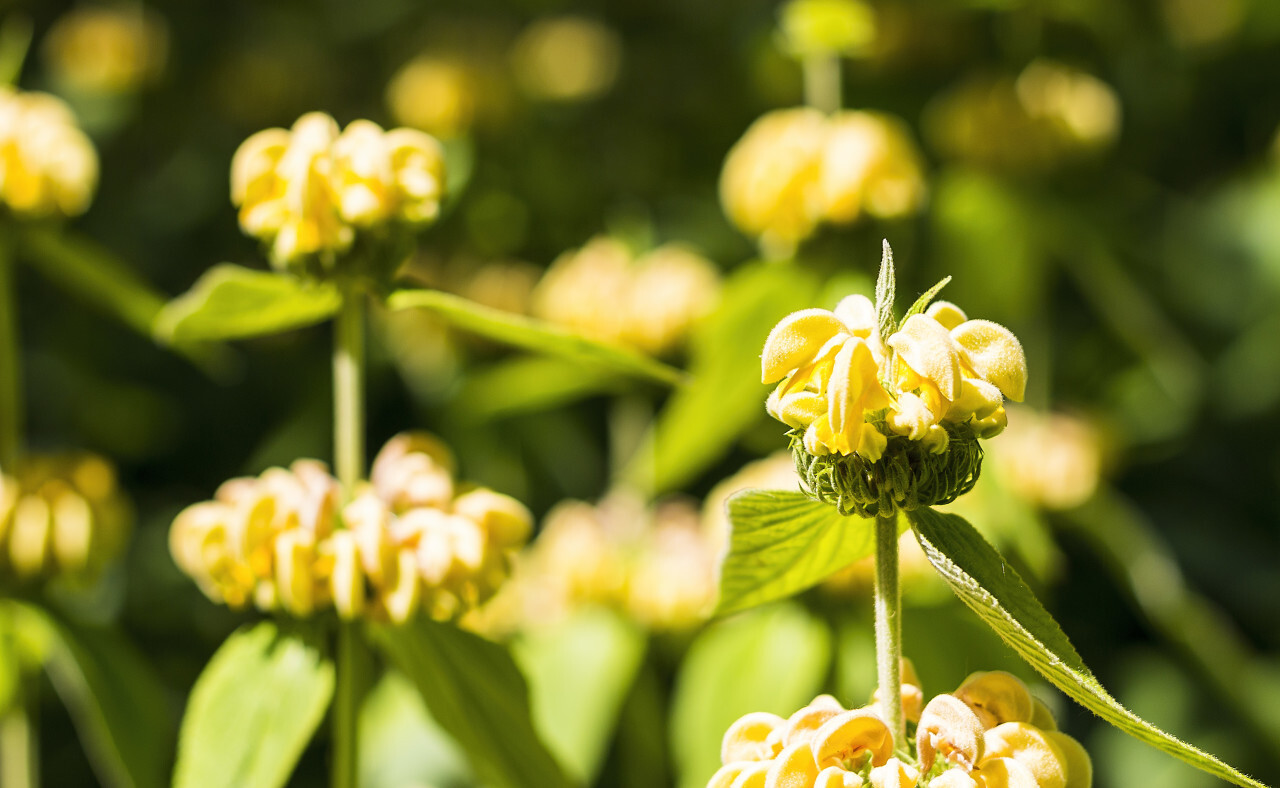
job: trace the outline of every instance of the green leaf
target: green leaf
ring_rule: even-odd
[[[363,788],[400,788],[413,785],[428,785],[443,788],[476,784],[464,755],[443,729],[430,717],[415,686],[397,670],[388,670],[365,698],[361,707],[358,726],[360,769],[359,785]]]
[[[67,707],[97,775],[106,786],[166,786],[175,723],[165,691],[144,659],[119,633],[107,628],[80,626],[41,613],[41,625],[47,627],[51,646],[45,666],[53,685]]]
[[[812,303],[819,285],[814,275],[790,263],[754,263],[738,269],[724,284],[719,307],[696,328],[691,341],[690,384],[673,392],[645,441],[649,448],[636,453],[622,473],[634,485],[660,493],[680,488],[722,457],[748,428],[763,418],[767,390],[759,384],[761,349],[770,330],[783,317]]]
[[[732,526],[729,549],[721,568],[719,601],[716,613],[722,615],[787,597],[814,585],[853,562],[873,554],[875,546],[874,520],[840,514],[833,506],[813,500],[802,492],[748,490],[733,494],[726,505]]]
[[[154,331],[159,338],[176,342],[240,339],[273,334],[311,325],[332,317],[340,307],[340,293],[330,283],[308,283],[291,276],[249,269],[225,263],[213,267],[200,278],[188,292],[165,305],[155,320]]]
[[[883,339],[887,339],[893,332],[895,325],[893,309],[896,296],[896,275],[894,266],[892,250],[886,238],[883,242],[882,262],[879,269],[875,291],[875,306],[877,314],[879,335]]]
[[[623,704],[644,655],[646,638],[633,624],[604,609],[586,609],[557,624],[529,633],[513,645],[514,654],[529,680],[533,717],[547,744],[574,780],[591,785],[607,750]]]
[[[968,522],[958,516],[922,508],[908,514],[918,540],[932,566],[944,577],[958,597],[981,617],[1002,639],[1060,690],[1119,729],[1202,770],[1240,786],[1264,788],[1263,784],[1246,776],[1216,758],[1168,734],[1129,711],[1112,697],[1090,672],[1061,629],[1017,574]]]
[[[631,382],[616,372],[602,368],[586,367],[564,359],[551,357],[521,357],[507,360],[467,374],[454,400],[460,417],[474,421],[505,417],[516,414],[550,409],[598,394],[623,391]]]
[[[820,690],[830,663],[831,634],[825,625],[796,604],[784,604],[752,611],[708,626],[691,645],[677,675],[671,715],[671,745],[679,773],[679,788],[702,788],[719,766],[720,743],[727,728],[738,718],[752,711],[766,711],[786,717],[811,701]]]
[[[304,637],[301,632],[279,629],[273,622],[264,622],[237,630],[219,648],[193,687],[180,732],[174,786],[209,788],[273,788],[285,784],[328,709],[334,687],[334,666],[312,637]]]
[[[526,684],[506,648],[453,626],[421,618],[406,626],[379,624],[373,626],[374,639],[394,664],[414,682],[433,718],[450,733],[467,754],[476,773],[485,783],[516,788],[554,788],[571,784],[533,730]]]
[[[904,315],[902,319],[898,324],[899,330],[907,319],[917,314],[922,314],[941,290],[951,281],[952,277],[948,276],[937,283],[931,288],[920,296],[912,305]]]
[[[387,298],[387,307],[393,310],[412,308],[428,309],[455,326],[492,340],[527,350],[558,356],[586,365],[601,367],[671,385],[679,385],[685,381],[684,373],[631,349],[592,340],[550,323],[481,305],[461,297],[435,290],[413,289],[397,291]]]

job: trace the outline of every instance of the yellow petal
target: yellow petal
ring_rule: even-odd
[[[983,419],[973,421],[969,424],[977,437],[983,439],[988,439],[1000,434],[1008,425],[1006,409],[1002,406],[995,411],[989,416]]]
[[[878,319],[874,305],[869,298],[861,294],[855,294],[846,297],[837,304],[834,313],[844,324],[848,332],[855,336],[866,338],[877,332],[878,324]]]
[[[751,761],[741,761],[724,765],[713,774],[705,788],[731,788],[734,781],[742,772],[745,768],[755,763]]]
[[[803,742],[807,745],[812,739],[815,733],[831,718],[845,710],[841,708],[832,708],[824,704],[816,706],[812,705],[803,708],[793,714],[787,719],[782,737],[782,741],[788,746]]]
[[[808,742],[798,742],[790,745],[781,751],[773,761],[766,776],[765,788],[811,788],[818,775],[818,768]]]
[[[838,764],[847,760],[853,760],[869,755],[873,765],[883,765],[893,752],[892,736],[887,726],[873,710],[864,708],[842,713],[826,722],[813,737],[812,746],[815,762],[822,766]]]
[[[1033,772],[1021,763],[1013,759],[1005,757],[993,757],[983,762],[976,773],[980,776],[983,788],[1044,788],[1044,784],[1040,783]]]
[[[308,533],[295,529],[279,534],[274,543],[275,565],[275,584],[280,603],[289,612],[300,617],[310,615],[315,605],[313,562],[315,558],[314,544]]]
[[[886,421],[893,431],[912,440],[922,440],[928,431],[938,420],[923,398],[909,392],[898,394],[897,400],[887,415]]]
[[[745,764],[729,788],[765,788],[766,780],[770,762],[762,761]]]
[[[830,766],[821,770],[813,784],[813,788],[862,788],[864,782],[860,775],[848,771],[836,766]]]
[[[794,428],[806,428],[818,418],[826,414],[828,410],[828,403],[826,398],[810,391],[798,391],[778,397],[779,388],[774,390],[767,403],[767,410],[775,418]]]
[[[346,620],[352,620],[362,612],[365,599],[365,580],[361,565],[354,533],[348,530],[334,532],[330,537],[330,545],[333,555],[333,565],[330,575],[330,588],[335,609],[340,617]]]
[[[959,396],[961,383],[961,372],[956,345],[945,328],[935,320],[922,314],[916,314],[907,319],[900,330],[888,339],[888,345],[896,351],[900,360],[919,376],[933,383],[947,400],[953,400]]]
[[[938,300],[931,303],[924,314],[934,319],[948,330],[952,330],[967,320],[965,313],[957,306],[950,302]]]
[[[1055,730],[1043,730],[1045,738],[1053,744],[1057,745],[1064,759],[1067,772],[1066,788],[1091,788],[1092,782],[1092,765],[1090,756],[1081,744],[1073,737]]]
[[[770,733],[785,724],[785,720],[774,714],[763,712],[752,712],[736,720],[726,731],[722,739],[721,752],[721,763],[728,764],[739,761],[762,761],[773,757],[775,750],[766,743]]]
[[[982,378],[995,385],[1007,397],[1020,403],[1024,398],[1027,375],[1027,365],[1025,355],[1019,342],[1012,332],[1000,325],[987,320],[969,320],[951,331],[951,336],[962,350],[966,363]]]
[[[1033,709],[1031,719],[1028,721],[1033,725],[1043,731],[1057,731],[1058,727],[1052,712],[1046,704],[1038,698],[1032,696]]]
[[[869,462],[876,462],[880,460],[887,446],[887,438],[873,424],[865,423],[861,426],[860,437],[856,452]]]
[[[871,770],[869,777],[873,788],[914,788],[921,772],[914,767],[895,758],[889,758],[886,763]]]
[[[1066,756],[1059,746],[1048,738],[1045,733],[1026,722],[1006,722],[988,730],[985,735],[984,744],[987,759],[1011,758],[1029,770],[1039,788],[1065,788],[1067,780]]]
[[[94,517],[89,503],[78,493],[68,489],[55,496],[52,502],[53,536],[53,550],[62,571],[76,572],[85,568],[89,562],[93,540]]]
[[[828,389],[828,415],[834,432],[842,432],[851,424],[860,424],[864,419],[865,411],[878,409],[883,391],[878,378],[878,366],[869,346],[864,340],[855,337],[846,341],[835,356]]]
[[[1007,722],[1025,722],[1030,720],[1033,709],[1032,698],[1025,684],[1017,677],[1005,671],[980,671],[969,675],[953,695],[971,707],[986,729]]]
[[[421,598],[421,583],[418,576],[416,558],[413,550],[405,548],[397,552],[393,573],[387,578],[389,585],[383,598],[383,603],[391,620],[398,624],[403,624],[415,613],[419,606]]]
[[[527,541],[532,529],[532,515],[526,507],[514,498],[483,488],[479,488],[463,494],[453,501],[453,512],[478,523],[493,543],[504,548],[517,547]]]
[[[952,403],[946,413],[945,419],[953,423],[963,423],[972,417],[981,420],[991,416],[1003,403],[1003,398],[999,389],[993,384],[981,379],[964,377],[962,383],[960,396]]]
[[[762,382],[767,384],[779,381],[789,372],[813,360],[822,346],[832,337],[844,330],[844,325],[834,313],[820,309],[808,309],[789,314],[773,328],[766,340],[762,354]]]
[[[33,576],[43,571],[48,559],[52,529],[52,513],[47,502],[39,495],[27,495],[20,499],[15,507],[9,542],[9,562],[19,577]]]
[[[983,757],[983,726],[971,708],[958,698],[947,694],[941,694],[931,699],[922,712],[917,729],[917,751],[922,769],[927,772],[932,766],[936,756],[941,756],[947,762],[969,770]]]
[[[967,769],[960,768],[951,768],[929,782],[928,788],[986,788],[977,782]]]

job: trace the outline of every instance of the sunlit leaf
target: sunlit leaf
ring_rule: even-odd
[[[525,635],[514,646],[515,657],[529,679],[533,718],[548,746],[574,780],[590,784],[605,754],[623,702],[634,679],[644,653],[646,638],[634,625],[606,610],[583,610],[561,622]]]
[[[415,684],[433,718],[451,735],[468,755],[473,769],[486,783],[514,788],[553,788],[570,785],[554,758],[538,739],[532,723],[526,683],[506,648],[451,625],[420,619],[407,626],[375,625],[372,630],[376,641],[394,664]]]
[[[708,626],[691,644],[677,677],[671,714],[671,745],[679,773],[679,788],[702,788],[719,766],[720,741],[729,725],[748,712],[765,711],[785,717],[810,702],[821,687],[829,666],[831,634],[826,626],[795,604],[786,604],[756,610]]]
[[[204,274],[189,291],[163,307],[156,319],[154,330],[157,336],[170,341],[230,340],[274,334],[311,325],[330,318],[339,310],[341,299],[337,289],[329,283],[308,283],[291,276],[263,271],[257,271],[230,264],[219,264]]]
[[[683,383],[685,378],[682,372],[631,349],[592,340],[550,323],[485,306],[461,297],[435,290],[413,289],[397,291],[388,297],[387,304],[390,309],[421,308],[430,310],[454,326],[495,341],[531,351],[559,356],[580,363],[602,367],[672,385]]]
[[[1264,788],[1263,784],[1246,776],[1211,755],[1181,741],[1135,715],[1113,698],[1090,672],[1061,629],[1014,570],[963,518],[922,508],[908,515],[926,557],[959,597],[1033,667],[1067,695],[1123,731],[1198,768],[1237,785]]]
[[[156,787],[167,785],[175,723],[163,686],[159,683],[150,664],[117,632],[104,628],[80,626],[46,616],[52,643],[45,667],[54,686],[67,707],[97,775],[104,784],[114,786]]]
[[[812,499],[802,492],[747,490],[733,495],[726,504],[732,526],[729,549],[721,567],[719,604],[716,613],[722,615],[787,597],[814,585],[853,562],[873,554],[875,546],[874,519],[842,515],[832,506]]]
[[[358,730],[359,734],[360,784],[363,788],[402,788],[409,785],[458,786],[475,784],[465,758],[456,744],[430,716],[416,687],[399,671],[389,670],[366,696],[360,711]]]
[[[455,398],[458,410],[465,418],[479,420],[496,418],[557,407],[595,395],[623,390],[630,385],[629,378],[606,368],[586,366],[561,358],[540,356],[530,356],[510,359],[467,374]]]
[[[285,784],[328,709],[334,687],[334,666],[313,639],[300,632],[279,629],[274,623],[264,622],[235,631],[219,648],[193,687],[180,732],[174,786],[209,788],[271,788]]]
[[[674,392],[650,432],[649,450],[637,453],[623,474],[638,486],[662,492],[681,487],[723,456],[746,429],[763,417],[767,389],[760,384],[760,353],[770,329],[786,315],[810,305],[819,286],[813,274],[788,263],[756,263],[739,268],[724,284],[719,307],[696,328],[691,341],[690,384]]]

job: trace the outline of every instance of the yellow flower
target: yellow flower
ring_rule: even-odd
[[[94,7],[82,6],[67,12],[56,21],[45,39],[43,53],[54,80],[67,89],[84,93],[110,95],[130,92],[157,78],[163,70],[168,51],[167,30],[164,20],[155,12],[140,5],[125,7],[99,6]]]
[[[865,213],[878,218],[891,219],[914,214],[924,202],[926,189],[921,158],[903,121],[884,114],[860,111],[848,111],[835,114],[830,120],[827,140],[822,153],[821,184],[826,220],[836,223],[850,223]]]
[[[46,93],[17,91],[0,85],[0,200],[15,214],[23,218],[41,218],[54,215],[75,216],[87,209],[97,183],[98,171],[97,157],[91,142],[79,128],[69,107],[59,99]]]
[[[422,55],[409,62],[396,73],[387,87],[387,101],[393,115],[398,122],[445,139],[457,137],[468,130],[475,114],[475,92],[474,79],[465,66],[458,62]]]

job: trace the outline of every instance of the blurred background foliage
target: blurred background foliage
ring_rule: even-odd
[[[371,447],[407,427],[440,433],[455,449],[466,477],[525,500],[540,518],[564,499],[598,502],[625,479],[632,529],[662,518],[644,508],[654,493],[681,493],[690,512],[725,477],[786,443],[765,412],[754,366],[765,330],[786,311],[868,289],[884,236],[894,245],[903,292],[920,293],[945,274],[956,277],[942,297],[1015,330],[1030,357],[1029,407],[1011,410],[1009,431],[991,444],[986,477],[962,510],[1036,580],[1037,590],[1105,685],[1140,714],[1272,784],[1280,780],[1280,451],[1280,92],[1280,6],[1263,0],[875,0],[873,39],[842,64],[844,106],[896,115],[920,147],[929,197],[917,216],[818,228],[789,262],[757,263],[761,251],[724,216],[717,188],[727,152],[761,114],[805,102],[802,67],[779,46],[775,2],[691,3],[678,0],[523,0],[84,4],[5,2],[4,19],[29,18],[34,42],[17,84],[58,94],[72,104],[100,152],[102,180],[90,211],[70,225],[162,292],[177,295],[215,262],[265,266],[257,244],[240,233],[227,193],[229,159],[246,136],[313,111],[423,128],[445,141],[454,193],[407,268],[407,278],[513,311],[536,311],[535,286],[554,260],[604,234],[633,257],[670,243],[698,251],[722,277],[719,306],[702,309],[686,347],[616,336],[692,370],[695,383],[678,393],[475,341],[415,312],[378,315],[369,393]],[[138,517],[132,544],[102,603],[153,663],[176,713],[200,667],[242,616],[208,603],[171,563],[165,538],[172,515],[228,478],[330,451],[329,338],[321,328],[245,342],[193,363],[21,269],[19,283],[31,446],[42,450],[87,449],[113,459]],[[709,625],[662,628],[627,604],[563,614],[541,627],[520,619],[517,651],[535,684],[535,713],[572,772],[605,785],[703,784],[725,724],[747,710],[794,710],[823,687],[854,703],[869,695],[874,669],[868,598],[856,578],[788,604]],[[365,727],[368,785],[469,784],[465,763],[441,741],[403,681],[390,680],[370,697]],[[1028,670],[946,594],[909,570],[906,643],[930,694],[953,688],[972,669]],[[1058,702],[1062,724],[1094,753],[1098,786],[1209,786],[1207,778]],[[44,775],[50,785],[86,784],[93,778],[60,705],[42,709]],[[309,749],[295,782],[311,785],[326,766],[323,742]],[[642,593],[674,582],[658,570],[635,572]],[[587,278],[580,299],[602,298]],[[598,662],[568,671],[564,659]]]

